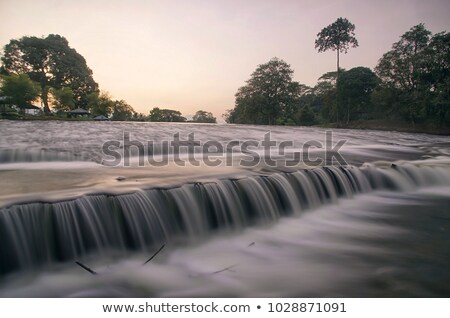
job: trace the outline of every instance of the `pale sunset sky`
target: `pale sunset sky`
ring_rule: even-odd
[[[108,91],[114,99],[124,99],[137,111],[147,114],[152,107],[161,107],[179,110],[186,116],[192,115],[199,109],[213,112],[218,118],[227,110],[234,107],[234,95],[239,87],[243,85],[258,65],[267,62],[273,57],[281,58],[290,64],[294,71],[294,79],[300,83],[313,86],[322,74],[335,69],[335,52],[317,53],[314,47],[317,32],[340,17],[348,18],[355,26],[359,47],[342,56],[341,65],[347,69],[357,66],[375,67],[378,60],[405,31],[422,22],[431,32],[450,31],[450,0],[400,0],[394,1],[332,0],[259,0],[208,0],[158,0],[103,0],[0,0],[0,44],[2,48],[11,39],[26,36],[46,36],[50,34],[59,34],[67,38],[71,46],[84,56],[102,90]]]

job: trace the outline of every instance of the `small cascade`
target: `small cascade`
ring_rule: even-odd
[[[337,204],[338,198],[350,198],[356,194],[379,190],[403,191],[425,186],[450,185],[450,168],[442,166],[415,166],[410,163],[384,168],[369,165],[359,168],[352,166],[338,167],[332,166],[292,172],[253,176],[239,179],[223,179],[205,183],[191,183],[173,188],[158,188],[143,190],[128,194],[116,195],[95,194],[81,197],[71,200],[54,203],[40,202],[14,205],[0,209],[0,273],[29,269],[47,264],[78,259],[93,253],[100,255],[111,252],[148,251],[163,243],[185,244],[203,240],[216,231],[237,231],[246,227],[261,224],[271,224],[283,216],[296,215],[324,204]]]

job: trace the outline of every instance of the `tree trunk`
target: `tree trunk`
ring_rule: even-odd
[[[347,125],[349,124],[350,112],[350,104],[348,100],[347,102]]]
[[[44,112],[45,114],[49,114],[50,112],[50,110],[48,102],[48,87],[44,86],[41,86],[42,91],[41,95],[42,101],[44,105]]]
[[[339,48],[338,46],[337,53],[337,70],[336,87],[337,91],[336,100],[336,121],[338,128],[339,126],[339,97],[340,97],[338,84],[339,82],[340,69],[339,66],[339,60],[340,56],[339,55]]]

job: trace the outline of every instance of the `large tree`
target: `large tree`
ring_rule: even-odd
[[[376,73],[382,80],[382,91],[378,95],[380,104],[386,104],[395,113],[414,124],[418,122],[431,119],[440,125],[448,124],[450,120],[450,98],[449,94],[450,74],[450,35],[447,31],[432,35],[422,23],[413,27],[402,35],[399,41],[393,44],[392,49],[383,55],[375,69]]]
[[[292,76],[293,72],[289,64],[282,60],[277,58],[273,58],[268,62],[259,66],[251,75],[250,79],[246,81],[246,85],[238,89],[238,91],[235,96],[235,108],[229,112],[226,116],[227,121],[234,123],[265,124],[282,124],[286,114],[292,112],[292,108],[295,107],[296,101],[302,90],[302,86],[298,83],[292,80]]]
[[[339,81],[340,65],[340,53],[347,53],[349,48],[358,46],[358,42],[355,36],[355,25],[350,22],[345,18],[340,17],[336,21],[324,28],[317,34],[317,38],[315,41],[315,48],[320,52],[324,52],[329,50],[336,51],[337,55],[337,81]],[[336,108],[336,120],[339,124],[339,113]],[[335,107],[339,108],[338,103]]]
[[[26,36],[19,39],[12,39],[4,48],[4,53],[1,59],[2,63],[2,71],[7,74],[26,74],[34,81],[40,84],[41,90],[41,96],[46,113],[50,111],[48,97],[50,88],[60,89],[63,87],[69,87],[73,92],[75,101],[78,107],[86,106],[87,102],[87,95],[98,90],[98,85],[93,79],[91,70],[87,65],[85,59],[74,49],[70,47],[68,42],[63,36],[51,34],[44,38],[33,37]]]

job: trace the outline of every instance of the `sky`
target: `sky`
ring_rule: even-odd
[[[200,109],[212,112],[218,118],[227,110],[234,107],[234,95],[239,87],[244,85],[258,65],[268,62],[272,57],[278,57],[289,63],[294,71],[294,80],[313,87],[321,75],[336,68],[335,52],[318,53],[313,45],[319,31],[340,17],[346,18],[356,26],[355,34],[360,45],[341,57],[341,67],[348,69],[358,66],[374,68],[380,58],[402,34],[415,25],[422,23],[432,32],[450,31],[450,0],[379,0],[375,1],[353,0],[208,0],[121,0],[0,0],[0,47],[4,46],[12,39],[17,39],[23,36],[46,36],[50,34],[59,34],[67,38],[69,45],[83,55],[101,89],[110,93],[114,99],[124,99],[137,111],[146,114],[154,107],[176,109],[188,117]]]

